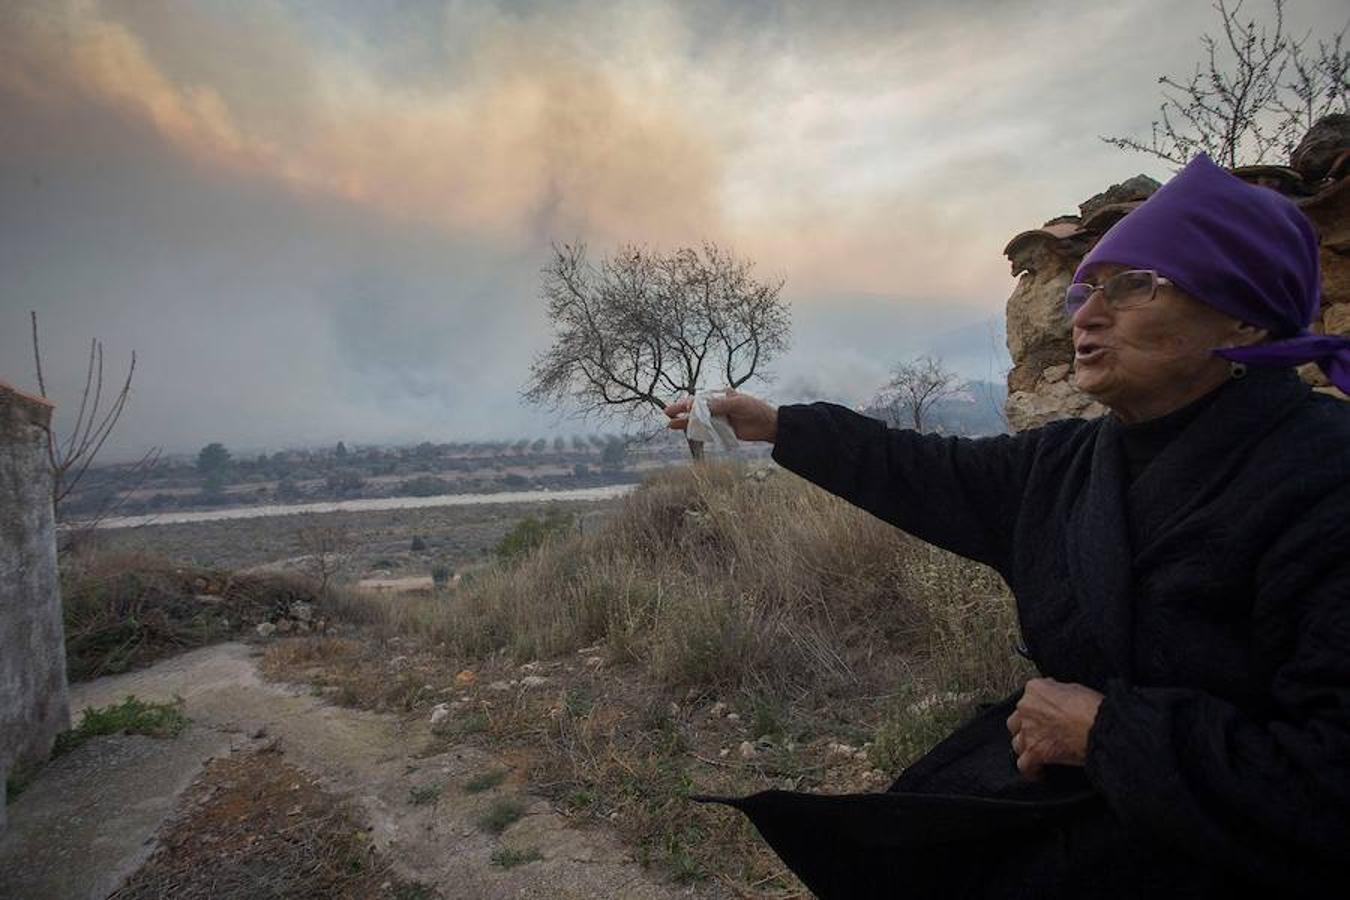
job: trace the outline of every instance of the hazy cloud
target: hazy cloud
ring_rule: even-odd
[[[70,400],[88,336],[101,335],[113,353],[140,350],[139,386],[118,445],[126,453],[153,442],[188,449],[214,439],[251,445],[512,435],[551,428],[552,417],[517,400],[532,355],[548,344],[537,287],[549,240],[585,239],[599,253],[624,240],[666,245],[713,237],[755,260],[762,275],[783,278],[794,309],[794,349],[776,364],[776,397],[862,399],[900,356],[929,349],[951,357],[971,377],[998,374],[990,339],[1013,283],[1000,250],[1010,236],[1139,171],[1164,179],[1165,167],[1102,145],[1097,134],[1144,131],[1156,105],[1156,75],[1189,70],[1214,15],[1205,3],[883,2],[404,2],[257,0],[226,5],[189,0],[54,0],[4,5],[0,23],[0,377],[30,384],[25,310],[41,312],[58,402]],[[1293,28],[1328,32],[1344,23],[1341,3],[1310,0],[1287,12]]]

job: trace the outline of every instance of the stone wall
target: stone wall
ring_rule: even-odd
[[[51,476],[46,453],[46,432],[53,410],[49,404],[0,382],[0,785],[13,763],[46,758],[56,734],[69,726],[63,626],[57,567]],[[0,788],[0,829],[5,823],[4,788]]]
[[[1069,325],[1063,313],[1063,294],[1079,261],[1109,227],[1149,196],[1159,183],[1140,175],[1084,202],[1077,215],[1063,216],[1014,237],[1004,250],[1019,280],[1006,308],[1008,345],[1013,364],[1008,376],[1007,417],[1012,428],[1020,430],[1060,418],[1097,416],[1106,410],[1073,388],[1073,351]],[[1233,173],[1249,182],[1277,189],[1295,201],[1314,224],[1320,238],[1322,275],[1322,309],[1311,330],[1350,336],[1350,117],[1340,115],[1327,117],[1311,130],[1292,157],[1289,166],[1258,166],[1237,168]],[[1314,364],[1301,367],[1300,374],[1317,388],[1342,397]]]

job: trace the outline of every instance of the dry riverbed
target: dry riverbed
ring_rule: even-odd
[[[575,502],[561,501],[304,514],[206,522],[147,525],[134,528],[100,531],[91,538],[107,549],[146,552],[181,562],[236,571],[271,564],[281,564],[304,553],[298,534],[308,528],[336,529],[346,533],[352,545],[351,573],[365,577],[406,577],[429,576],[433,566],[443,564],[458,572],[482,563],[507,531],[526,516],[542,516],[554,509],[571,515],[580,528],[597,527],[614,500]]]

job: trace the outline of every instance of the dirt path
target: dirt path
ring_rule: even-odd
[[[212,757],[276,743],[288,762],[313,775],[326,790],[352,799],[362,812],[374,843],[401,876],[436,889],[445,898],[516,897],[562,898],[695,896],[697,892],[660,883],[638,866],[613,836],[574,829],[545,802],[506,785],[474,795],[461,789],[465,780],[500,767],[487,753],[467,746],[424,757],[429,735],[425,725],[387,715],[335,707],[300,689],[266,682],[259,677],[250,646],[231,642],[194,651],[137,672],[73,686],[71,709],[109,705],[132,694],[145,701],[165,702],[181,696],[193,725],[178,739],[162,740],[134,735],[97,739],[50,764],[9,810],[10,828],[0,836],[0,898],[105,898],[155,850],[155,836],[179,806],[180,798]],[[497,836],[484,832],[476,822],[503,795],[519,797],[527,805],[524,817]],[[543,859],[512,868],[492,865],[494,852],[537,849]],[[439,791],[435,803],[410,803],[413,792]]]

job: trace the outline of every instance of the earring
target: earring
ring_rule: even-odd
[[[1244,363],[1238,362],[1230,362],[1230,376],[1234,379],[1241,379],[1247,374],[1248,368]]]

